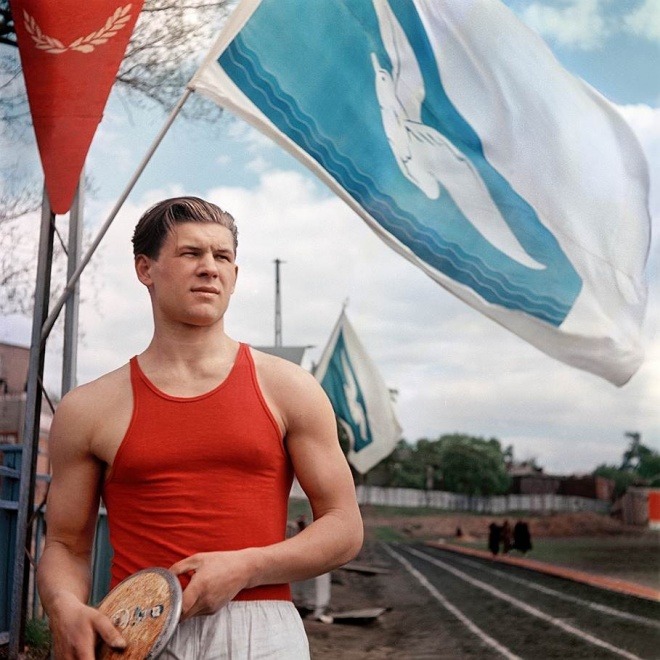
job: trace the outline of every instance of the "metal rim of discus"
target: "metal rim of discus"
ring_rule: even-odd
[[[97,607],[102,610],[104,603],[109,603],[112,596],[116,597],[117,592],[125,590],[130,583],[151,576],[158,576],[165,581],[169,599],[166,617],[160,632],[144,657],[147,660],[153,660],[159,656],[171,638],[179,622],[182,606],[182,590],[178,579],[170,570],[160,567],[154,567],[140,570],[124,579],[108,593]]]

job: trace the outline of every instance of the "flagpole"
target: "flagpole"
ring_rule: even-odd
[[[192,92],[191,88],[187,88],[173,109],[134,173],[94,240],[81,260],[76,270],[71,276],[60,297],[54,305],[50,314],[43,325],[41,336],[41,342],[45,341],[53,327],[62,308],[70,296],[74,293],[76,285],[82,273],[92,257],[130,193],[180,111]]]
[[[347,299],[343,304],[340,314],[329,336],[329,338],[322,352],[318,363],[313,373],[316,374],[320,365],[323,363],[327,353],[330,348],[334,343],[338,329],[340,325],[345,314],[345,310],[348,303]]]
[[[64,340],[63,349],[61,397],[76,386],[79,324],[79,285],[75,284],[73,293],[66,302],[64,318]],[[82,235],[84,200],[84,181],[85,175],[83,166],[69,216],[69,230],[67,256],[67,277],[71,276],[77,267],[82,246]]]
[[[47,315],[51,280],[55,215],[51,209],[48,194],[44,186],[36,280],[25,406],[25,412],[21,440],[22,448],[20,472],[18,508],[16,518],[15,554],[13,560],[12,592],[10,624],[10,657],[18,657],[24,634],[29,564],[26,560],[31,549],[31,521],[40,430],[40,418],[42,395],[41,383],[44,369],[45,351],[40,336],[43,320]]]

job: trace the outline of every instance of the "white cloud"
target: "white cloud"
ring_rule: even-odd
[[[253,153],[265,150],[272,150],[276,148],[272,140],[267,137],[262,133],[256,130],[243,121],[237,119],[231,115],[227,114],[225,116],[227,135],[236,140],[243,142],[249,152]]]
[[[268,171],[271,166],[271,164],[269,160],[260,155],[256,155],[246,166],[247,169],[255,173],[263,173]]]
[[[657,0],[646,0],[625,18],[625,25],[632,33],[656,42],[660,42],[660,2]]]
[[[564,7],[551,7],[536,1],[522,11],[521,16],[524,22],[544,36],[554,40],[561,45],[574,47],[585,50],[591,50],[600,47],[608,36],[610,31],[601,9],[599,0],[573,0]]]
[[[0,342],[26,347],[30,346],[31,328],[32,324],[31,319],[25,317],[17,314],[3,315],[0,327]]]
[[[562,6],[552,6],[540,1],[534,1],[519,12],[522,20],[545,37],[555,41],[560,45],[585,50],[597,49],[612,35],[619,32],[626,32],[656,42],[660,42],[660,2],[656,0],[645,0],[633,8],[628,4],[624,7],[606,0],[562,0]]]
[[[359,335],[378,366],[387,384],[399,390],[397,413],[408,441],[457,431],[498,438],[505,444],[513,443],[517,457],[535,456],[547,469],[558,472],[587,471],[602,462],[616,462],[625,447],[624,431],[639,430],[645,443],[660,449],[660,336],[650,339],[647,361],[623,389],[550,359],[449,295],[426,276],[383,244],[349,208],[309,177],[298,172],[273,170],[261,174],[257,187],[217,187],[199,193],[231,211],[239,225],[239,280],[225,323],[229,335],[256,345],[272,343],[274,334],[274,258],[282,259],[283,332],[284,344],[316,346],[308,352],[306,365],[318,360],[344,300],[349,297],[348,313]],[[138,216],[155,201],[179,192],[175,187],[152,191],[122,210],[103,245],[103,276],[96,307],[84,306],[80,319],[87,336],[78,357],[81,383],[118,366],[147,345],[152,326],[147,294],[134,277],[129,239]],[[656,324],[660,314],[657,299],[651,307]]]

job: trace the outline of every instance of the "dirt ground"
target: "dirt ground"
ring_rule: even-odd
[[[323,623],[310,617],[304,618],[313,660],[382,660],[386,659],[413,660],[447,659],[467,656],[469,649],[456,647],[457,633],[452,638],[448,631],[438,628],[435,618],[435,602],[421,589],[410,590],[410,579],[400,570],[392,570],[388,575],[369,575],[340,569],[332,573],[330,613],[367,608],[385,608],[384,612],[369,624]],[[517,519],[513,516],[480,516],[468,514],[443,514],[407,517],[399,515],[386,516],[365,506],[363,513],[365,528],[365,546],[356,561],[377,567],[394,566],[378,540],[456,540],[456,529],[461,527],[463,542],[486,542],[490,522],[495,521],[500,524],[507,518],[512,525]],[[605,516],[589,513],[526,517],[533,539],[548,537],[588,537],[634,535],[640,534],[639,528],[627,527]],[[47,652],[33,649],[23,657],[35,660],[48,657]],[[1,646],[0,658],[6,657],[6,647]]]
[[[411,591],[409,578],[404,572],[394,571],[386,576],[369,576],[354,572],[340,570],[333,572],[331,598],[332,611],[340,611],[384,607],[389,609],[369,624],[357,624],[323,623],[307,617],[304,621],[310,644],[312,660],[379,660],[387,658],[437,658],[439,642],[432,599],[420,590]],[[378,553],[375,542],[367,542],[359,558],[363,562],[383,565],[385,557]],[[446,657],[461,657],[455,653]]]
[[[309,617],[304,619],[313,660],[358,660],[454,658],[465,655],[434,621],[432,598],[421,590],[410,590],[410,580],[398,569],[386,575],[367,575],[341,569],[333,572],[330,613],[367,608],[388,608],[369,624],[322,623]],[[483,541],[485,546],[490,522],[495,521],[500,524],[507,518],[512,525],[517,519],[511,516],[437,515],[413,517],[371,515],[367,508],[363,513],[365,528],[365,544],[357,561],[377,566],[392,565],[377,540],[456,540],[456,529],[461,527],[463,541]],[[639,534],[639,528],[626,527],[617,521],[604,516],[590,513],[574,513],[524,518],[529,525],[532,538],[623,535]]]

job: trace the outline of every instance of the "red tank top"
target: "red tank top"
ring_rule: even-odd
[[[133,396],[133,413],[129,427],[116,455],[111,474],[103,488],[103,499],[107,509],[111,544],[113,548],[112,587],[137,570],[155,566],[167,567],[194,553],[265,546],[285,540],[287,505],[293,474],[278,426],[266,404],[257,382],[254,364],[249,348],[241,343],[234,366],[226,379],[210,392],[190,398],[172,397],[158,390],[143,374],[135,357],[129,362]],[[241,591],[235,600],[291,599],[289,584],[261,586]]]

